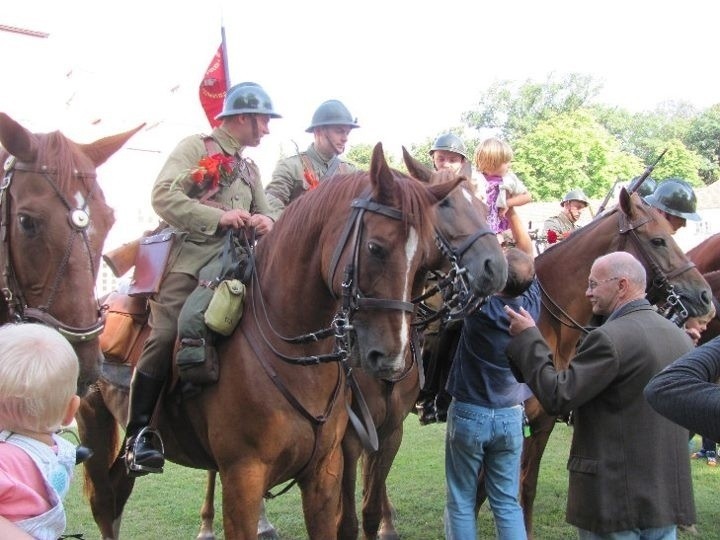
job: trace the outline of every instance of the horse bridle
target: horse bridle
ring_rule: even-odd
[[[660,308],[660,313],[680,327],[687,320],[689,313],[679,296],[675,291],[675,287],[669,280],[690,270],[696,266],[692,261],[666,274],[652,255],[643,245],[635,230],[652,220],[652,216],[648,216],[636,222],[629,221],[624,213],[619,213],[619,233],[623,240],[618,249],[623,250],[629,239],[635,247],[649,269],[653,277],[647,292],[649,297],[651,291],[655,290],[665,294],[665,302]],[[548,299],[553,309],[547,309],[554,318],[562,323],[585,332],[589,330],[576,321],[555,302],[541,285],[543,297]],[[558,311],[570,324],[565,323],[558,315]],[[543,302],[544,307],[548,308],[547,304]]]
[[[462,258],[475,242],[484,236],[495,234],[488,228],[482,227],[456,248],[436,226],[435,233],[435,241],[440,251],[450,263],[450,268],[447,273],[433,272],[434,285],[412,300],[417,305],[418,311],[413,325],[420,329],[424,329],[435,320],[441,319],[444,324],[461,319],[477,310],[484,301],[485,297],[478,297],[472,289],[467,276],[467,269],[462,266]],[[443,298],[442,308],[436,310],[425,303],[425,300],[440,292]]]
[[[46,166],[37,167],[33,164],[20,162],[11,154],[5,161],[3,178],[0,184],[0,248],[4,263],[0,277],[0,289],[7,305],[9,320],[17,322],[28,321],[38,321],[57,330],[71,343],[86,342],[98,337],[104,327],[104,315],[98,302],[97,321],[88,327],[77,327],[66,324],[54,317],[50,312],[59,287],[66,272],[75,238],[79,236],[85,245],[89,258],[93,283],[97,276],[97,269],[94,264],[87,232],[90,220],[86,205],[96,184],[89,190],[84,207],[73,207],[61,192],[52,177],[59,172]],[[10,211],[9,188],[16,172],[24,172],[39,175],[47,181],[68,211],[68,221],[70,225],[70,232],[62,260],[57,270],[45,304],[36,307],[28,306],[17,279],[15,270],[12,265],[9,242]],[[76,178],[95,180],[96,174],[74,171]]]

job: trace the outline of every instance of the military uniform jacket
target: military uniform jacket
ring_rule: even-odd
[[[272,179],[266,188],[267,201],[277,217],[287,205],[307,191],[310,187],[305,178],[302,156],[306,156],[317,178],[322,182],[333,160],[327,160],[320,155],[313,142],[305,152],[283,159],[278,162],[272,175]],[[334,174],[344,174],[356,170],[355,166],[345,161],[341,160]],[[339,159],[336,155],[335,159]]]
[[[635,300],[616,310],[604,324],[587,335],[566,371],[556,372],[552,362],[552,354],[537,328],[527,329],[511,340],[507,353],[511,363],[550,414],[563,414],[573,410],[574,431],[568,464],[569,482],[566,520],[575,526],[601,534],[638,528],[643,529],[695,523],[695,512],[687,446],[690,433],[655,412],[644,399],[643,389],[651,378],[680,356],[692,349],[692,343],[682,330],[658,314],[646,300]]]
[[[153,187],[151,199],[154,210],[163,220],[181,232],[171,255],[169,272],[186,273],[197,277],[198,271],[222,250],[225,232],[219,229],[219,220],[225,210],[204,204],[199,201],[203,194],[189,173],[198,166],[198,161],[208,153],[202,135],[193,135],[182,140],[171,153],[159,174]],[[216,128],[211,135],[225,153],[237,159],[234,178],[227,181],[221,180],[219,191],[210,200],[228,209],[242,208],[251,212],[272,216],[272,212],[266,201],[257,165],[249,159],[240,157],[243,149],[233,137],[221,128]]]
[[[544,223],[544,234],[547,234],[547,230],[552,230],[560,234],[571,232],[579,228],[577,224],[571,221],[564,212],[547,219]]]

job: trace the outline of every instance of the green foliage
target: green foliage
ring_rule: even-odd
[[[616,140],[585,109],[567,113],[555,115],[540,123],[529,133],[515,143],[515,158],[512,169],[522,178],[536,200],[559,200],[569,189],[582,188],[589,197],[603,197],[612,186],[616,179],[629,179],[641,173],[643,168],[637,158],[622,152]]]
[[[690,150],[679,139],[674,139],[667,141],[655,141],[653,150],[657,157],[667,147],[667,152],[655,168],[652,175],[656,180],[662,180],[671,177],[678,177],[687,180],[692,186],[702,186],[703,184],[699,176],[698,171],[702,163],[702,157]]]
[[[705,183],[709,184],[720,178],[720,104],[716,104],[695,117],[690,123],[685,140],[687,146],[703,158],[699,173]]]
[[[362,170],[369,170],[374,146],[369,144],[362,143],[362,144],[353,145],[346,153],[344,158]],[[400,160],[392,154],[388,152],[386,148],[383,148],[386,160],[387,160],[390,167],[401,170],[404,166]]]
[[[463,113],[462,118],[467,125],[479,130],[483,128],[496,130],[512,144],[515,140],[531,132],[538,124],[548,120],[551,116],[572,112],[589,105],[591,99],[597,95],[601,86],[594,81],[592,76],[574,73],[560,77],[550,74],[545,82],[539,83],[528,80],[519,85],[511,81],[496,82],[480,97],[477,109]]]

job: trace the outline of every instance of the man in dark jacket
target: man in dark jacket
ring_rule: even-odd
[[[586,336],[566,371],[557,371],[553,364],[552,354],[531,317],[522,308],[519,313],[507,307],[513,339],[507,350],[511,365],[529,386],[548,413],[555,415],[573,413],[574,431],[568,464],[569,486],[566,519],[578,528],[580,540],[617,538],[620,532],[623,538],[676,539],[676,525],[695,522],[695,510],[687,449],[688,431],[675,425],[655,412],[644,399],[643,389],[652,377],[694,347],[685,332],[658,314],[645,298],[646,278],[644,268],[633,256],[625,252],[614,252],[597,259],[591,268],[586,295],[591,303],[594,314],[608,317],[605,323]]]

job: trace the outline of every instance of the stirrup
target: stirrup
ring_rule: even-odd
[[[134,473],[139,476],[151,473],[163,473],[163,466],[157,467],[153,467],[137,463],[136,458],[139,442],[147,436],[148,442],[152,442],[153,448],[162,454],[164,464],[164,445],[162,439],[158,430],[146,426],[139,431],[132,442],[132,450],[129,456],[126,449],[126,467],[129,474]]]

